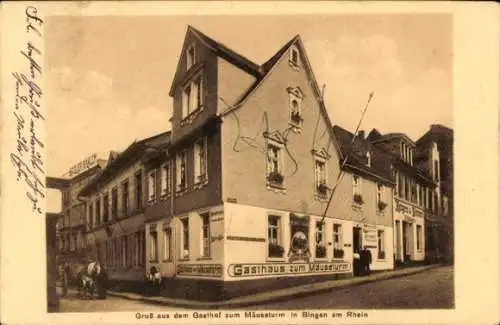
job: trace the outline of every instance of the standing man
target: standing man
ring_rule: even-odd
[[[70,270],[69,263],[67,262],[68,261],[64,262],[62,269],[62,294],[65,298],[66,295],[67,297],[69,280]]]
[[[365,246],[363,250],[364,261],[363,266],[364,264],[364,275],[370,275],[370,265],[372,262],[372,258],[371,251]]]

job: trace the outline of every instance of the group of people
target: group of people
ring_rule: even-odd
[[[74,270],[67,261],[59,266],[59,275],[62,287],[62,296],[67,296],[69,287],[74,285],[77,289],[80,297],[86,297],[93,298],[93,294],[96,293],[98,298],[102,299],[106,299],[107,273],[104,267],[96,260],[86,260]]]
[[[369,249],[365,246],[361,248],[356,249],[354,253],[354,275],[357,276],[366,276],[370,274],[370,265],[372,262],[372,255]]]

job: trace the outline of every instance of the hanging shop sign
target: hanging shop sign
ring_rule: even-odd
[[[178,264],[177,269],[177,275],[182,276],[192,276],[213,277],[222,277],[223,268],[221,264]]]
[[[308,262],[311,256],[309,248],[309,240],[308,236],[309,230],[309,216],[299,216],[292,213],[290,214],[291,236],[289,254],[289,260],[290,262],[302,260]]]
[[[228,268],[228,273],[230,277],[255,277],[276,276],[291,275],[312,274],[310,275],[319,274],[332,274],[347,273],[351,272],[352,266],[350,262],[326,262],[322,263],[276,263],[254,264],[230,264]]]

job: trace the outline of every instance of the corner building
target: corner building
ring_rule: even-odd
[[[190,26],[187,31],[170,93],[174,103],[170,143],[149,153],[144,159],[147,180],[146,235],[146,272],[153,266],[159,269],[163,279],[162,294],[192,299],[219,300],[290,285],[352,276],[353,242],[356,235],[356,246],[365,243],[372,251],[374,269],[392,269],[392,182],[371,169],[350,167],[350,176],[342,178],[324,219],[322,219],[332,189],[338,178],[344,154],[334,132],[300,37],[296,36],[267,61],[259,66]],[[383,188],[385,212],[377,214],[377,188]],[[362,194],[365,200],[357,201],[358,188],[354,180],[367,179]],[[356,229],[367,229],[363,240]]]

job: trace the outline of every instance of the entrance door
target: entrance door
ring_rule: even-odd
[[[395,221],[395,235],[396,255],[396,260],[398,261],[402,261],[403,257],[402,258],[401,245],[401,223],[398,219],[397,221]]]
[[[169,227],[164,229],[164,237],[162,242],[163,246],[162,252],[164,256],[160,256],[163,260],[162,271],[162,275],[166,277],[174,277],[176,270],[176,264],[177,256],[175,247],[174,242],[175,235],[173,227]]]
[[[403,221],[402,225],[403,233],[403,261],[406,261],[408,258],[408,223],[407,223]]]
[[[361,250],[362,244],[361,232],[361,228],[357,227],[353,227],[353,252],[358,252]]]

